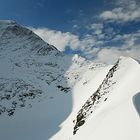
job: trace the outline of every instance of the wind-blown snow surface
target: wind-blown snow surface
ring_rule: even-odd
[[[13,21],[0,21],[0,140],[46,140],[50,139],[53,140],[83,140],[87,139],[89,140],[93,139],[100,140],[133,140],[139,140],[140,136],[139,132],[140,128],[140,123],[139,116],[140,112],[139,108],[140,76],[140,65],[134,60],[130,58],[121,57],[116,64],[107,66],[104,64],[98,64],[87,60],[77,55],[65,55],[60,52],[53,46],[46,43],[31,31]]]
[[[131,58],[127,58],[121,57],[118,62],[118,66],[112,77],[108,80],[115,82],[116,83],[108,87],[104,81],[101,85],[100,88],[105,87],[101,91],[99,95],[103,95],[101,94],[104,93],[106,94],[103,96],[93,104],[91,103],[92,104],[90,109],[88,110],[93,111],[89,113],[89,111],[85,112],[84,117],[80,120],[85,120],[85,124],[79,124],[79,131],[78,129],[75,135],[73,135],[69,130],[73,129],[75,125],[75,124],[70,123],[77,117],[75,117],[78,113],[81,104],[81,108],[86,109],[82,107],[83,103],[85,99],[80,98],[82,99],[72,108],[74,108],[71,114],[67,120],[63,123],[61,131],[55,136],[54,135],[53,140],[69,139],[74,140],[79,140],[77,139],[83,140],[87,139],[88,140],[94,139],[99,140],[119,140],[133,140],[131,139],[139,140],[140,138],[140,132],[139,134],[140,127],[140,123],[138,102],[140,102],[139,98],[136,96],[137,94],[140,90],[140,66],[136,61]],[[94,90],[94,84],[91,85],[86,90],[86,91],[81,90],[81,88],[77,87],[75,87],[79,89],[76,89],[80,96],[81,92],[83,94],[88,94],[91,99],[91,95],[89,91],[92,89],[92,94]],[[75,102],[77,102],[77,96],[74,101]],[[135,95],[135,100],[133,100],[133,99]],[[137,103],[136,104],[136,99],[137,99]],[[85,115],[89,115],[88,117]],[[137,108],[134,107],[137,106]],[[95,80],[94,78],[93,81]],[[105,92],[108,91],[110,92]],[[96,93],[95,91],[94,94]],[[106,100],[101,100],[104,99]]]

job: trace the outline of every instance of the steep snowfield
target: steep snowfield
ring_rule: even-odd
[[[121,57],[119,61],[119,64],[117,69],[114,73],[113,77],[109,80],[115,81],[115,85],[110,87],[108,94],[110,95],[104,95],[107,97],[106,101],[102,102],[98,102],[94,104],[91,108],[92,112],[86,119],[84,118],[83,120],[86,120],[85,123],[80,126],[75,135],[71,134],[73,133],[69,131],[74,128],[74,124],[71,123],[74,118],[72,117],[76,116],[74,111],[73,110],[71,115],[68,119],[62,126],[63,126],[61,130],[58,134],[51,139],[56,140],[66,139],[75,140],[79,140],[77,139],[83,140],[87,139],[88,140],[94,139],[99,140],[119,140],[133,140],[131,139],[139,140],[140,138],[140,132],[139,134],[140,126],[140,121],[139,117],[140,109],[139,104],[140,106],[140,99],[138,95],[140,90],[140,66],[136,61],[131,58],[127,58]],[[87,89],[85,94],[87,94],[91,87],[90,85],[89,90]],[[79,92],[81,91],[82,93],[81,89],[79,87]],[[82,104],[83,104],[83,100],[81,99]],[[77,106],[79,107],[76,107],[80,109],[78,104]],[[98,106],[96,107],[94,109],[94,106]],[[105,97],[101,97],[101,99],[103,98]],[[88,114],[88,110],[86,113]]]
[[[140,100],[139,96],[140,88],[140,65],[134,60],[130,58],[121,57],[116,64],[107,66],[106,64],[95,63],[77,55],[65,55],[57,50],[55,47],[46,43],[31,31],[13,21],[0,21],[0,140],[79,140],[91,139],[102,140],[126,140],[140,140],[140,135],[138,132],[140,128],[140,122],[139,118],[140,110]]]

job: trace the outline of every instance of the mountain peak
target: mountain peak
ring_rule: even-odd
[[[0,20],[0,26],[3,25],[10,25],[17,24],[16,21],[12,20]]]
[[[123,63],[130,64],[130,63],[133,64],[139,64],[138,61],[131,57],[120,56],[118,60],[118,61]]]
[[[49,44],[44,41],[38,36],[33,32],[24,26],[20,25],[14,21],[10,20],[0,20],[0,44],[1,48],[5,50],[5,49],[10,50],[13,52],[13,50],[22,50],[22,51],[19,52],[23,52],[23,49],[27,52],[33,52],[34,54],[45,55],[53,51],[53,52],[58,53],[59,51],[53,46]],[[14,44],[16,45],[13,45]]]

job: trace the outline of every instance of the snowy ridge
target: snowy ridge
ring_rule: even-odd
[[[98,105],[99,107],[100,102],[105,101],[107,100],[108,96],[109,93],[111,88],[113,88],[113,85],[117,82],[113,81],[112,82],[112,78],[114,74],[114,73],[117,69],[119,64],[119,59],[116,64],[111,68],[102,83],[99,87],[96,92],[91,95],[90,97],[82,107],[78,113],[76,117],[76,120],[74,120],[74,122],[76,121],[75,125],[74,128],[73,134],[77,134],[76,133],[80,126],[82,126],[85,122],[85,121],[90,114],[94,112],[94,111],[97,107]]]
[[[85,103],[79,111],[76,117],[76,120],[74,120],[75,124],[73,132],[73,134],[77,134],[76,133],[80,126],[82,126],[85,122],[89,115],[91,115],[96,109],[97,108],[102,104],[103,104],[103,102],[107,101],[108,98],[110,93],[112,92],[115,86],[116,82],[120,82],[116,76],[114,78],[114,73],[115,75],[116,71],[119,71],[119,68],[123,68],[123,65],[126,64],[131,66],[131,62],[137,65],[139,64],[134,60],[131,58],[120,57],[118,61],[116,63],[109,71],[105,78],[99,87],[90,97]],[[121,71],[121,73],[117,72],[117,77],[122,77],[119,75],[123,73]],[[126,66],[124,67],[128,67],[130,66]]]
[[[139,124],[139,119],[138,115],[140,110],[135,111],[135,107],[132,102],[133,98],[140,90],[140,84],[139,86],[140,78],[140,74],[139,76],[140,70],[140,66],[138,62],[131,58],[120,57],[117,69],[109,80],[115,82],[108,90],[110,92],[105,92],[106,90],[102,90],[102,93],[107,93],[107,95],[103,96],[98,100],[102,99],[101,103],[97,100],[98,108],[95,109],[93,105],[89,111],[87,111],[88,119],[86,118],[87,116],[86,115],[84,120],[87,122],[82,126],[77,129],[79,129],[77,133],[72,138],[72,140],[80,139],[84,139],[86,138],[89,140],[93,138],[93,137],[98,140],[103,140],[101,139],[110,140],[115,139],[115,140],[119,139],[123,140],[124,139],[133,139],[138,140],[140,136],[138,131],[140,127]],[[118,132],[116,135],[116,131]]]
[[[85,99],[83,98],[79,99],[79,95],[75,98],[75,102],[77,101],[80,103],[75,104],[72,112],[67,120],[62,124],[62,128],[60,132],[54,136],[51,140],[62,140],[60,139],[75,140],[79,139],[83,140],[86,139],[90,140],[92,139],[103,140],[101,139],[110,140],[114,139],[116,140],[120,139],[121,140],[127,139],[129,140],[133,139],[139,140],[140,135],[139,134],[139,113],[140,111],[137,105],[137,112],[132,101],[135,96],[140,90],[140,84],[139,86],[140,78],[140,66],[138,62],[131,58],[120,57],[116,64],[108,69],[107,67],[107,72],[105,73],[105,69],[99,72],[100,76],[103,72],[104,74],[102,80],[99,85],[95,89],[94,79],[97,83],[98,75],[96,79],[93,74],[93,82],[87,84],[86,88],[86,84],[81,90],[79,85],[78,88],[74,93],[80,95],[80,93],[84,95],[84,94],[88,94]],[[95,91],[92,95],[92,90]],[[77,92],[79,90],[79,94]],[[79,112],[78,110],[79,107]]]

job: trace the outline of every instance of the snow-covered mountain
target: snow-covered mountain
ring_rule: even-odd
[[[134,60],[135,59],[122,57],[113,65],[107,65],[87,60],[77,55],[66,55],[59,51],[53,46],[48,44],[30,30],[20,25],[13,21],[0,21],[0,125],[0,140],[61,140],[83,140],[87,139],[89,140],[93,139],[100,140],[126,140],[139,140],[140,136],[139,132],[140,126],[139,113],[140,115],[140,64]]]

